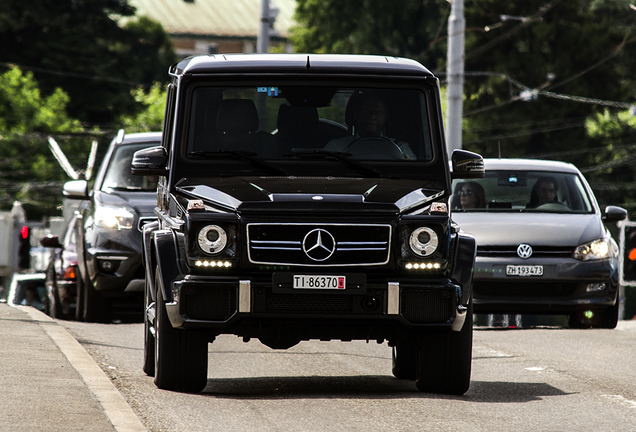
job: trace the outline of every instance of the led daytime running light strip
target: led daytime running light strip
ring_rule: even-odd
[[[232,263],[228,261],[217,261],[199,260],[195,261],[195,267],[214,268],[216,267],[221,268],[228,268],[232,266]]]
[[[407,263],[406,265],[405,263],[405,268],[409,270],[419,270],[417,269],[426,270],[439,270],[442,266],[438,263]]]

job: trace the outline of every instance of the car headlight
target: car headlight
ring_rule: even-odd
[[[117,229],[119,230],[132,228],[134,221],[134,214],[126,208],[122,207],[114,207],[101,205],[96,207],[95,214],[95,224],[100,227]]]
[[[430,255],[436,251],[439,243],[439,239],[435,231],[428,227],[419,227],[410,234],[409,241],[409,245],[411,249],[416,255],[424,257]]]
[[[583,261],[596,260],[607,259],[610,255],[610,242],[606,239],[600,239],[589,243],[578,246],[575,250],[573,256],[575,259]]]
[[[216,254],[222,251],[226,247],[228,239],[226,231],[218,225],[207,225],[200,230],[197,237],[199,247],[205,252],[209,254]]]

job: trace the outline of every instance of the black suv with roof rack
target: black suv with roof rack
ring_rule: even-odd
[[[156,222],[143,226],[143,260],[146,273],[144,370],[160,389],[202,391],[207,383],[207,346],[220,334],[235,334],[246,341],[255,338],[273,349],[286,349],[304,340],[385,340],[393,351],[393,375],[414,380],[421,391],[454,394],[465,394],[470,384],[472,353],[472,276],[476,246],[473,236],[461,232],[450,216],[451,178],[483,177],[483,161],[479,155],[455,149],[449,163],[443,132],[438,79],[417,61],[377,56],[274,54],[240,54],[192,57],[172,66],[161,146],[136,152],[131,171],[139,175],[159,175]]]

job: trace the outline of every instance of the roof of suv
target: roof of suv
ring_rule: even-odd
[[[157,141],[159,142],[161,141],[162,133],[160,132],[143,132],[137,133],[125,134],[122,144],[127,144],[149,142]]]
[[[545,171],[556,171],[572,173],[579,173],[579,171],[573,164],[565,162],[548,160],[528,159],[506,159],[484,158],[484,164],[486,171],[491,170],[522,170]]]
[[[399,75],[433,77],[432,73],[425,67],[415,60],[396,57],[365,55],[330,54],[222,54],[218,55],[199,56],[187,58],[172,67],[170,71],[173,75],[208,73],[227,73],[234,72],[249,73],[260,72],[330,74],[344,74],[351,73],[362,74]]]

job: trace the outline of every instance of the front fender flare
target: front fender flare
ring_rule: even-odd
[[[473,235],[459,231],[456,235],[457,248],[456,246],[454,263],[451,274],[451,279],[462,288],[461,304],[467,307],[472,297],[472,286],[473,274],[475,263],[477,247],[476,240]]]
[[[172,290],[172,283],[178,278],[181,273],[179,265],[177,246],[177,242],[174,233],[170,230],[157,230],[152,233],[151,242],[153,253],[151,257],[153,264],[157,267],[162,283],[163,293],[163,298],[168,302],[173,301]],[[154,276],[154,266],[146,269],[146,276],[150,282],[151,291],[155,296],[156,290]],[[156,301],[156,298],[152,300]]]

